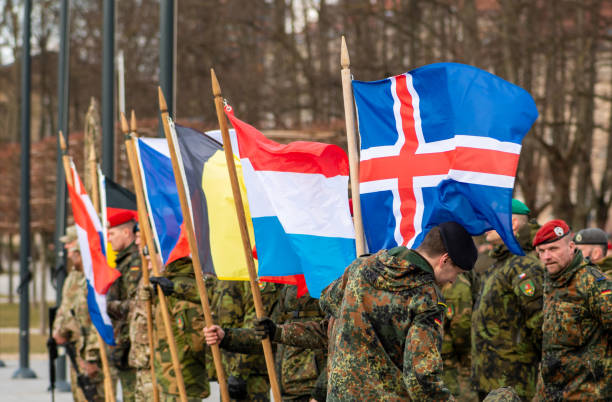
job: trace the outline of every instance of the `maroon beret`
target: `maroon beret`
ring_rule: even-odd
[[[533,240],[533,245],[534,247],[538,245],[543,244],[551,243],[560,239],[566,236],[571,232],[569,227],[566,222],[562,220],[556,219],[557,220],[552,220],[543,225],[537,232]]]
[[[122,210],[112,213],[108,218],[108,227],[110,228],[115,227],[133,220],[136,221],[136,211]]]

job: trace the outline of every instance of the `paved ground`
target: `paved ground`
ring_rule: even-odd
[[[44,355],[34,355],[30,357],[30,367],[38,377],[34,379],[11,379],[18,367],[18,359],[16,356],[2,357],[6,367],[0,367],[0,400],[4,402],[32,402],[51,401],[51,396],[48,390],[49,384],[48,361]],[[72,395],[68,392],[55,392],[55,402],[67,402],[72,401]],[[220,401],[217,383],[211,383],[211,396],[203,401]]]

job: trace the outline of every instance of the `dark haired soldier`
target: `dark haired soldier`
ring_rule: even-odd
[[[346,270],[344,275],[332,283],[322,294],[320,301],[322,309],[335,320],[329,338],[328,379],[327,400],[445,400],[454,399],[442,380],[442,361],[440,353],[443,321],[446,308],[438,287],[455,280],[458,274],[472,269],[477,257],[477,250],[469,233],[460,225],[454,222],[446,222],[430,230],[422,244],[415,251],[402,246],[355,260]]]

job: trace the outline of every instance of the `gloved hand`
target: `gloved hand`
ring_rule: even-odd
[[[174,292],[174,283],[169,279],[164,277],[152,276],[150,277],[150,281],[154,286],[158,284],[161,288],[165,296],[169,296],[173,294]]]
[[[269,338],[270,340],[274,340],[277,333],[278,326],[274,322],[274,321],[267,317],[263,317],[255,320],[255,324],[254,331],[256,336],[261,339]]]
[[[228,390],[229,395],[232,399],[237,400],[244,400],[248,398],[247,389],[247,382],[238,377],[233,376],[229,376],[227,380]]]

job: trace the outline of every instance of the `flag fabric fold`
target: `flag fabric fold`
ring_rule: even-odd
[[[84,273],[87,284],[87,296],[88,308],[92,322],[105,342],[110,345],[115,345],[112,324],[106,310],[106,293],[114,281],[121,275],[119,271],[108,266],[106,258],[105,242],[101,223],[92,203],[86,192],[72,161],[70,167],[74,185],[68,185],[68,189],[79,243]]]
[[[345,152],[336,145],[308,142],[294,142],[285,146],[268,139],[253,127],[237,119],[227,107],[226,113],[235,129],[255,234],[260,277],[275,277],[303,275],[311,296],[318,298],[323,288],[340,276],[355,257],[354,231],[349,211],[347,186],[348,182],[348,159]]]
[[[439,63],[422,67],[401,75],[373,82],[352,81],[357,109],[361,148],[360,159],[360,189],[364,228],[369,252],[401,245],[417,247],[432,227],[445,221],[455,221],[461,224],[474,236],[495,228],[513,254],[524,254],[512,231],[511,200],[522,140],[538,116],[534,100],[525,90],[494,75],[471,66],[453,63]]]

